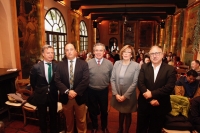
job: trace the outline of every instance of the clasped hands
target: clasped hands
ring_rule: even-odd
[[[69,90],[68,98],[71,99],[75,98],[77,94],[74,90]]]
[[[147,90],[144,94],[143,92],[143,96],[147,99],[151,98],[152,97],[151,90],[150,92],[147,88]],[[158,100],[153,99],[153,100],[150,101],[150,104],[153,106],[159,106],[159,104]]]
[[[123,102],[126,98],[125,97],[118,94],[116,95],[114,96],[116,96],[116,100],[119,102]]]

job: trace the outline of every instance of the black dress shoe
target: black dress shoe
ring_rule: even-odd
[[[101,133],[110,133],[108,129],[107,128],[101,131],[104,131]]]
[[[92,128],[91,133],[97,133],[97,129],[93,129]]]

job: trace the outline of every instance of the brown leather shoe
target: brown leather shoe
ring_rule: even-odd
[[[93,129],[92,128],[91,133],[97,133],[97,129]]]
[[[102,133],[110,133],[108,129],[107,128],[103,130],[102,129]]]

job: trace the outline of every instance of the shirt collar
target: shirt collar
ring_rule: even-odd
[[[51,63],[53,62],[46,62],[44,59],[43,63],[44,61],[44,64]]]
[[[76,56],[74,59],[70,60],[68,58],[68,62],[72,61],[75,62],[76,60]]]
[[[99,59],[95,58],[95,59],[97,63]],[[100,58],[100,62],[102,62],[103,61],[103,57],[101,60]]]
[[[155,68],[160,68],[162,61],[160,64],[155,67],[153,64],[152,62],[152,66],[155,70]]]

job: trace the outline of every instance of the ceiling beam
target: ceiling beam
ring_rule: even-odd
[[[138,4],[173,4],[179,8],[186,8],[188,3],[188,0],[98,0],[100,1],[92,0],[71,0],[71,8],[74,9],[78,10],[81,6],[94,5],[121,5]]]
[[[139,12],[143,13],[148,12],[158,12],[156,13],[162,12],[167,13],[169,15],[173,15],[175,11],[176,7],[135,7],[133,8],[130,7],[126,8],[102,8],[86,9],[82,9],[82,12],[83,16],[87,16],[91,13],[107,13],[111,12],[109,13],[116,12],[125,12],[129,13],[134,12]]]
[[[127,17],[132,18],[141,17],[139,18],[143,17],[141,18],[146,18],[151,16],[152,17],[161,17],[159,18],[164,19],[168,16],[167,15],[166,13],[127,13]],[[115,19],[117,17],[121,17],[122,19],[123,14],[121,13],[114,13],[108,14],[110,13],[104,14],[100,13],[102,14],[91,14],[91,19],[94,20],[98,19],[99,18],[108,18]]]

